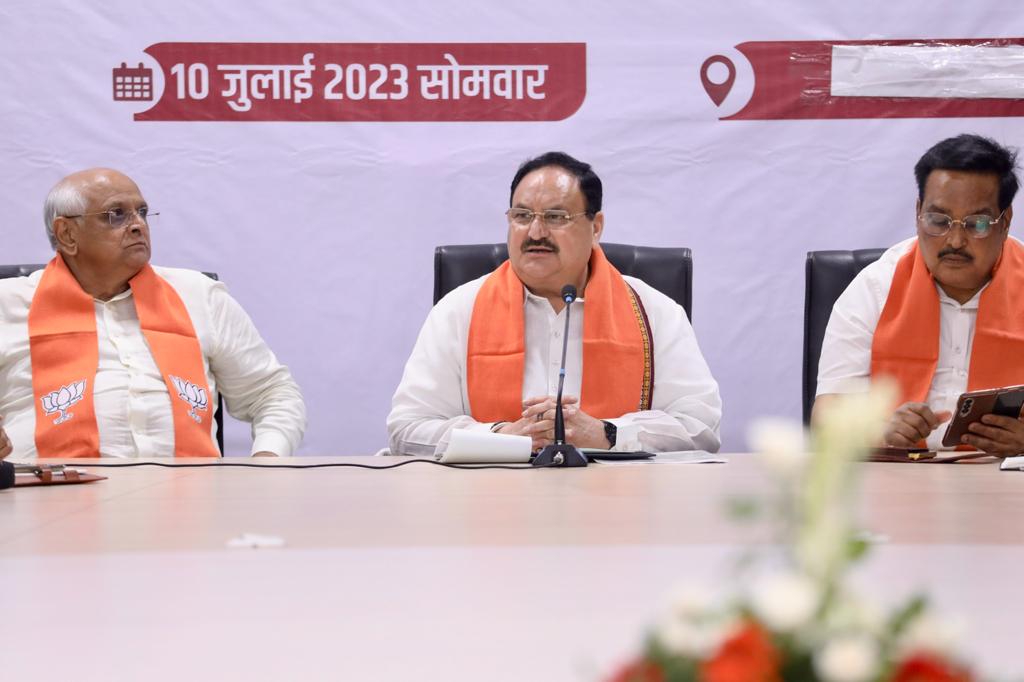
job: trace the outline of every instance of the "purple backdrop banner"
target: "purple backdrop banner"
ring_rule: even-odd
[[[593,164],[605,183],[606,240],[660,246],[689,246],[694,252],[694,327],[723,393],[725,450],[743,450],[748,421],[763,413],[800,417],[804,258],[808,250],[886,246],[912,234],[915,191],[911,167],[938,138],[976,131],[1015,147],[1022,142],[1024,19],[1016,2],[742,2],[738,0],[620,3],[523,0],[514,4],[266,2],[6,2],[0,7],[0,199],[4,208],[4,262],[42,262],[52,257],[40,219],[44,194],[61,176],[86,166],[111,165],[134,177],[161,220],[153,229],[155,263],[217,272],[248,311],[278,356],[291,367],[306,396],[310,419],[302,454],[372,453],[386,442],[384,421],[406,357],[431,304],[433,249],[438,244],[504,241],[508,185],[519,162],[549,149],[563,150]],[[248,427],[229,424],[228,453],[248,452]]]

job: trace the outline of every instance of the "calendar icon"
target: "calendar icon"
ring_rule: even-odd
[[[127,67],[124,61],[120,66],[113,69],[113,101],[148,101],[153,99],[153,78],[152,69],[145,68],[140,61],[137,68]]]

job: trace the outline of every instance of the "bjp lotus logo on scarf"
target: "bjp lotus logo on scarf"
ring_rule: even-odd
[[[189,405],[191,409],[188,414],[198,423],[202,423],[202,418],[195,410],[208,410],[208,398],[206,389],[202,388],[191,382],[173,375],[169,375],[172,382],[178,392],[178,397]]]
[[[73,414],[67,411],[71,406],[82,399],[86,385],[86,380],[82,380],[63,386],[59,389],[41,397],[41,402],[47,416],[59,412],[58,418],[54,420],[53,424],[58,425],[72,418]]]

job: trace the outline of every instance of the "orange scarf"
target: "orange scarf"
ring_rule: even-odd
[[[653,354],[650,330],[639,299],[620,274],[607,260],[599,246],[594,245],[585,293],[585,311],[583,327],[583,374],[581,392],[581,409],[594,417],[608,419],[650,407],[653,378]],[[479,422],[518,421],[522,411],[522,392],[525,358],[524,287],[507,260],[486,279],[476,297],[469,330],[467,356],[467,384],[471,415]]]
[[[889,294],[875,332],[872,344],[871,377],[886,375],[896,379],[900,389],[900,403],[926,400],[937,364],[939,353],[940,305],[935,283],[916,244],[897,263]],[[1024,383],[1024,303],[1021,298],[1024,287],[1024,248],[1017,241],[1007,238],[990,283],[980,296],[968,377],[968,391],[987,389]]]
[[[98,347],[94,301],[79,285],[59,253],[45,269],[31,303],[28,318],[33,387],[36,415],[35,440],[39,457],[100,457],[99,436],[93,401],[93,393],[98,365]],[[176,456],[220,456],[211,436],[212,411],[200,345],[184,303],[172,286],[146,265],[130,282],[141,329],[171,396]],[[199,411],[204,411],[209,419],[205,425]]]

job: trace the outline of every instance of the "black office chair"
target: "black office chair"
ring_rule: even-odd
[[[17,264],[13,265],[0,265],[0,279],[16,277],[27,276],[36,271],[44,268],[46,264]],[[218,406],[214,414],[215,423],[217,424],[217,444],[222,456],[224,452],[223,418],[223,398],[218,393]],[[214,280],[219,279],[216,273],[205,272],[204,274]]]
[[[803,420],[808,425],[815,397],[819,362],[825,331],[835,302],[862,269],[879,258],[886,249],[874,248],[850,251],[831,250],[827,251],[815,251],[807,253],[806,268],[803,370]]]
[[[690,248],[674,248],[639,246],[610,243],[601,243],[604,253],[613,266],[623,274],[638,278],[671,298],[684,308],[688,318],[692,321],[692,256]],[[447,245],[436,247],[434,259],[434,300],[435,304],[445,295],[460,285],[491,272],[508,258],[506,243],[493,244]]]

